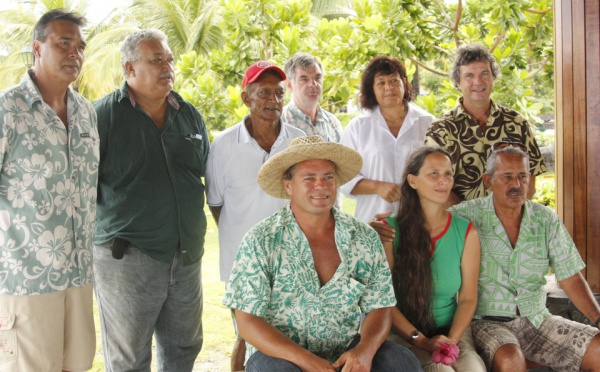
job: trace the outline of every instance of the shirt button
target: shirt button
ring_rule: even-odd
[[[318,316],[317,315],[313,315],[313,319],[316,320],[318,319]]]

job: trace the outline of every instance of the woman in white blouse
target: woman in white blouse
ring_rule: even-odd
[[[432,115],[410,102],[413,97],[412,87],[408,81],[405,67],[399,60],[384,56],[378,56],[371,60],[362,74],[360,104],[363,113],[348,124],[342,137],[341,143],[358,151],[363,156],[363,167],[358,176],[343,186],[341,190],[346,196],[357,199],[355,216],[361,221],[368,222],[378,213],[398,210],[400,194],[400,185],[407,159],[414,150],[423,145],[426,131],[434,119]]]

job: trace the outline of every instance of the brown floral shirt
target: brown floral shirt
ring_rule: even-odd
[[[545,173],[547,169],[543,161],[540,150],[526,119],[518,112],[496,104],[492,101],[488,120],[484,129],[463,109],[462,97],[456,107],[432,123],[427,132],[425,139],[425,145],[439,146],[444,148],[451,154],[455,177],[452,191],[464,200],[470,200],[488,195],[488,191],[483,182],[482,176],[485,172],[486,161],[490,154],[494,143],[508,139],[520,142],[527,147],[530,158],[530,170],[532,175],[536,176]]]

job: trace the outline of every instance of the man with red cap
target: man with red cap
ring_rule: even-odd
[[[266,61],[257,61],[246,70],[242,83],[242,100],[251,111],[241,122],[229,128],[215,138],[212,144],[208,159],[206,176],[207,188],[207,202],[219,229],[220,263],[220,277],[223,282],[228,280],[238,248],[245,233],[258,222],[274,213],[286,204],[286,200],[273,197],[262,191],[257,181],[257,175],[263,163],[271,156],[287,148],[292,139],[306,135],[303,131],[282,122],[280,118],[284,103],[286,75],[280,68]],[[244,341],[239,338],[232,354],[232,370],[243,370],[244,350]]]

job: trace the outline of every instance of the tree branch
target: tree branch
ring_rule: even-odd
[[[552,7],[545,10],[529,9],[528,9],[524,11],[536,14],[542,14],[542,15],[547,13],[553,10],[553,8]]]
[[[455,44],[457,48],[460,46],[460,40],[458,36],[458,28],[462,15],[462,11],[463,7],[462,4],[462,0],[458,0],[455,21],[453,28],[454,32]]]
[[[494,43],[490,48],[489,52],[492,53],[502,40],[505,36],[506,32],[506,30],[503,30],[497,37]]]
[[[450,16],[443,7],[438,0],[432,0],[438,7],[441,11],[443,15],[446,19],[449,25],[453,25],[452,24],[452,20]],[[447,26],[442,26],[444,27],[446,27]],[[450,28],[449,26],[447,27]],[[443,25],[439,25],[441,26]]]
[[[536,71],[530,72],[530,76],[534,76],[541,72],[541,71],[545,66],[548,60],[548,57],[547,57],[542,61],[538,63],[541,63],[540,67],[535,70]]]
[[[430,47],[431,47],[441,52],[442,52],[448,56],[451,56],[452,54],[451,52],[437,45],[430,45]]]
[[[452,31],[455,31],[453,27],[452,26],[448,26],[438,22],[434,21],[425,21],[427,22],[438,26]]]
[[[449,75],[445,72],[439,71],[429,67],[421,62],[411,57],[410,56],[409,60],[414,63],[423,68],[435,74],[446,77]]]

